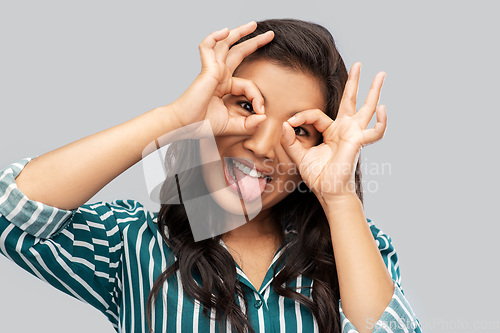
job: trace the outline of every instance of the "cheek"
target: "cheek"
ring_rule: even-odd
[[[296,188],[302,179],[295,164],[291,161],[285,165],[280,169],[281,173],[279,178],[280,180],[279,190],[283,192],[287,195],[293,192]]]
[[[206,186],[210,193],[215,191],[226,186],[223,171],[223,167],[222,163],[217,146],[214,139],[212,138],[208,139],[203,139],[199,141],[200,149],[200,161],[203,178]]]
[[[200,156],[201,164],[204,165],[213,162],[220,161],[221,159],[219,150],[220,144],[217,140],[217,138],[211,137],[213,138],[200,139],[199,142]]]
[[[279,199],[278,202],[293,192],[297,187],[302,180],[299,174],[295,174],[291,175],[287,174],[283,174],[275,179],[266,187],[265,191],[272,195],[274,197]],[[289,171],[291,172],[296,169],[290,169]]]
[[[232,147],[236,142],[237,144],[237,140],[235,137],[231,136],[217,136],[214,141],[217,147],[219,154],[220,158],[221,158],[227,154],[227,152],[228,148]],[[200,148],[202,148],[201,145]]]
[[[280,191],[286,193],[286,195],[287,195],[293,192],[301,181],[301,179],[300,175],[290,175],[292,176],[284,177],[283,179],[280,183]]]

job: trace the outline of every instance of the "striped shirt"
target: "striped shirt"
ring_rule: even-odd
[[[15,179],[30,159],[25,159],[0,171],[0,252],[28,272],[67,294],[88,303],[103,313],[118,332],[148,332],[146,309],[148,295],[155,280],[175,259],[171,249],[163,241],[157,226],[157,214],[145,210],[141,204],[132,200],[87,204],[73,211],[63,210],[30,200],[16,187]],[[306,307],[295,301],[276,294],[271,286],[275,264],[281,252],[277,252],[260,288],[256,290],[244,272],[237,267],[238,280],[244,285],[245,300],[241,299],[236,300],[248,317],[255,332],[318,332],[315,318]],[[229,322],[224,328],[213,318],[215,314],[214,309],[208,309],[209,316],[204,315],[203,306],[185,295],[179,275],[175,274],[164,285],[154,308],[151,321],[154,332],[217,332],[231,329]],[[368,220],[368,224],[385,263],[395,283],[395,289],[392,299],[379,320],[367,320],[367,326],[375,332],[421,332],[418,322],[400,287],[400,275],[397,255],[391,243],[391,239]],[[313,281],[308,277],[300,275],[291,283],[292,287],[312,287]],[[358,332],[345,316],[340,305],[342,332]],[[310,298],[310,288],[302,288],[297,290]]]

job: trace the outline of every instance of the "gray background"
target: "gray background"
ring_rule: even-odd
[[[363,64],[359,101],[363,101],[373,76],[382,69],[387,72],[381,103],[386,104],[389,121],[385,139],[363,150],[362,161],[368,165],[364,183],[372,182],[365,201],[366,215],[391,237],[400,257],[403,287],[426,332],[459,331],[495,332],[500,330],[498,257],[500,252],[498,239],[499,221],[495,207],[499,187],[496,128],[499,120],[498,93],[499,87],[498,12],[494,1],[465,2],[358,2],[336,1],[302,2],[238,1],[193,3],[165,2],[124,3],[116,1],[54,2],[4,2],[0,7],[0,110],[1,140],[0,169],[26,156],[35,156],[127,120],[153,108],[173,102],[186,88],[199,72],[198,43],[209,33],[227,26],[231,28],[251,20],[292,17],[321,23],[331,31],[348,66],[360,60]],[[0,263],[0,332],[114,332],[100,313],[40,282],[1,256]],[[135,198],[154,210],[156,205],[148,201],[141,165],[136,165],[101,191],[92,201]],[[389,162],[390,168],[372,175],[374,166]]]

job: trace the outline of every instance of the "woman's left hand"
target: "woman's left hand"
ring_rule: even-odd
[[[361,148],[377,141],[383,137],[386,127],[387,119],[385,111],[385,106],[381,105],[377,108],[380,93],[385,76],[384,72],[378,73],[374,79],[363,106],[356,113],[356,101],[361,63],[355,63],[351,68],[339,109],[338,115],[335,121],[330,118],[321,110],[308,110],[300,112],[283,124],[283,134],[281,143],[285,151],[296,165],[303,180],[306,184],[316,195],[322,204],[326,201],[355,193],[355,183],[354,179],[355,169]],[[323,144],[306,149],[295,137],[294,128],[303,124],[312,124],[323,136]],[[377,116],[377,122],[373,128],[366,129],[375,112]]]

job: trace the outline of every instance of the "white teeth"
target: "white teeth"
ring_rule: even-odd
[[[250,176],[254,177],[258,177],[258,174],[256,170],[252,169],[249,174]]]
[[[231,177],[236,180],[236,178],[234,174],[234,167],[230,167],[232,168],[228,168],[229,172]]]
[[[251,169],[247,166],[244,165],[233,159],[233,162],[235,166],[236,167],[241,171],[246,174],[252,177],[266,178],[266,176],[260,172],[255,170],[256,169]]]

